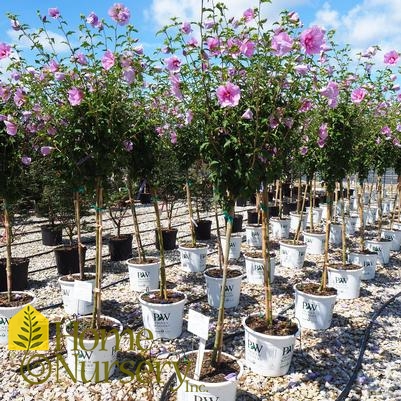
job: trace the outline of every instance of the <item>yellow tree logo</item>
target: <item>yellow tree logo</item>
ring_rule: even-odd
[[[30,305],[29,304],[10,319],[9,324],[8,350],[21,350],[25,351],[38,350],[49,350],[49,323],[47,318]]]

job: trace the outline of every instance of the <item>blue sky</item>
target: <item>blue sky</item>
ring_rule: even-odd
[[[265,15],[270,21],[275,21],[281,10],[285,9],[297,12],[306,27],[312,24],[317,24],[329,29],[334,28],[337,32],[336,38],[338,42],[350,44],[354,52],[363,51],[372,45],[377,44],[383,49],[382,53],[377,56],[380,63],[383,53],[393,49],[401,51],[401,8],[398,0],[333,0],[329,1],[311,0],[272,0],[271,4],[263,6]],[[105,0],[82,0],[78,1],[64,0],[32,0],[28,2],[11,0],[0,0],[0,41],[9,43],[16,40],[16,35],[12,36],[12,32],[5,13],[9,11],[19,15],[19,19],[33,27],[39,27],[36,9],[46,14],[49,7],[58,7],[65,19],[69,21],[72,28],[76,27],[81,13],[86,15],[93,10],[101,17],[107,17],[107,11],[114,2]],[[195,19],[199,14],[201,0],[127,0],[122,2],[131,10],[131,21],[139,31],[139,35],[146,49],[155,48],[162,40],[154,34],[162,25],[168,22],[170,17],[177,16],[187,19]],[[257,0],[223,0],[229,8],[232,16],[240,16],[245,8],[257,6]]]

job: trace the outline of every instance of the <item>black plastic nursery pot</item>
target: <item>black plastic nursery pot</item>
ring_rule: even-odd
[[[297,203],[296,202],[292,202],[288,203],[286,202],[282,204],[282,211],[284,215],[290,215],[288,214],[292,211],[296,211],[297,207]]]
[[[41,228],[42,240],[42,244],[48,246],[53,246],[62,244],[62,226],[58,225],[52,226],[54,225],[42,225]]]
[[[151,193],[140,193],[139,198],[141,204],[150,204],[152,201],[152,197]]]
[[[64,246],[54,249],[55,256],[57,269],[59,275],[67,275],[77,273],[79,272],[79,262],[78,245],[72,246]],[[87,247],[81,247],[81,254],[84,262],[85,260]]]
[[[195,228],[195,232],[196,240],[210,240],[211,238],[211,231],[212,221],[210,220],[197,220],[196,223]]]
[[[233,223],[232,232],[234,233],[239,232],[243,231],[242,230],[243,217],[242,214],[235,214],[235,215],[233,219]],[[227,224],[227,219],[225,216],[225,220]]]
[[[174,228],[170,229],[161,229],[162,233],[163,247],[164,250],[172,250],[176,249],[177,243],[176,245],[177,234],[178,230]],[[157,250],[159,250],[160,246],[157,229],[155,229],[155,245]]]
[[[247,200],[244,198],[238,198],[236,201],[236,206],[240,207],[244,207],[247,206]]]
[[[270,217],[278,217],[279,215],[279,206],[268,206],[269,214]]]
[[[29,258],[12,258],[11,262],[12,278],[12,291],[22,291],[28,289],[28,274]],[[8,291],[7,290],[6,261],[5,257],[0,260],[0,292]]]
[[[132,242],[133,238],[132,234],[124,234],[117,237],[111,237],[108,244],[109,248],[110,258],[111,261],[119,261],[126,260],[132,257]]]
[[[248,210],[247,213],[247,220],[248,224],[261,224],[261,214],[255,209],[253,210]]]

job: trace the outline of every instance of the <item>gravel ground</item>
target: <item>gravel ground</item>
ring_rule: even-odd
[[[286,400],[336,400],[350,381],[352,375],[357,374],[346,400],[401,400],[401,297],[397,297],[383,309],[380,315],[375,315],[381,306],[400,291],[400,272],[401,260],[399,252],[392,252],[389,266],[378,266],[375,280],[362,282],[360,298],[352,300],[337,300],[331,327],[324,331],[303,330],[297,341],[289,374],[276,378],[263,378],[246,369],[240,382],[238,400]],[[3,348],[0,352],[2,370],[0,400],[144,400],[159,400],[163,389],[172,372],[170,368],[164,367],[158,383],[152,379],[148,385],[117,371],[107,383],[74,383],[62,368],[58,373],[51,362],[23,374],[32,379],[43,368],[42,374],[50,373],[48,380],[40,384],[27,384],[20,372],[22,352],[9,351]],[[29,288],[38,297],[35,305],[53,324],[66,316],[62,308],[53,248],[41,244],[40,226],[45,220],[32,216],[21,237],[14,244],[13,256],[30,256]],[[127,267],[124,262],[109,262],[107,240],[113,229],[105,213],[104,230],[104,271],[103,312],[122,321],[124,327],[141,328],[141,314],[136,295],[129,288]],[[242,318],[263,308],[262,288],[247,283],[246,278],[242,282],[240,305],[236,308],[227,310],[225,324],[226,334],[225,351],[240,359],[244,357],[244,342],[241,323]],[[307,255],[304,268],[299,270],[287,269],[277,264],[273,293],[273,306],[276,314],[287,308],[286,315],[293,316],[293,285],[303,280],[319,280],[323,257]],[[205,285],[202,273],[184,273],[180,266],[178,250],[166,251],[168,283],[187,293],[192,307],[210,316],[213,329],[217,316],[217,311],[209,307],[205,295]],[[152,345],[152,355],[159,361],[173,358],[180,353],[197,347],[197,340],[187,331],[185,322],[181,338],[168,341],[157,340]],[[154,215],[152,205],[139,205],[138,210],[144,242],[150,255],[157,254],[154,245]],[[178,242],[188,240],[188,228],[185,204],[178,204],[173,222],[178,229]],[[87,271],[94,271],[94,233],[88,232],[83,235],[87,246]],[[140,356],[129,350],[125,339],[118,357],[120,362],[125,359],[138,360]],[[207,262],[209,266],[217,264],[215,235],[211,241],[207,241],[209,252]],[[50,340],[50,351],[43,355],[49,359],[54,352],[55,342],[53,329]],[[366,344],[359,369],[354,371],[364,339]],[[132,231],[131,218],[124,219],[123,233]],[[243,213],[245,228],[247,207],[238,207],[236,212]],[[331,258],[339,258],[339,248],[331,251]],[[244,269],[243,255],[234,263]],[[6,250],[1,245],[0,251],[3,257]],[[371,336],[365,336],[367,327]],[[220,215],[220,225],[224,221]],[[243,251],[247,247],[243,241]]]

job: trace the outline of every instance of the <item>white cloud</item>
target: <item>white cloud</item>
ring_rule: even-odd
[[[201,0],[187,0],[183,1],[171,0],[152,0],[150,8],[145,11],[145,17],[148,21],[152,21],[159,27],[163,26],[171,22],[171,17],[177,17],[181,20],[199,20],[201,12]],[[262,5],[263,14],[269,21],[273,22],[277,20],[281,11],[285,9],[291,10],[296,6],[307,4],[311,0],[283,0],[272,4],[266,4]],[[250,0],[246,2],[242,0],[215,0],[214,4],[218,2],[224,3],[228,7],[227,17],[234,17],[239,18],[246,9],[251,8],[256,8],[259,4],[258,0]],[[212,8],[212,3],[207,0],[204,0],[204,7]]]
[[[324,3],[322,9],[318,10],[316,14],[316,18],[317,22],[318,25],[323,26],[327,29],[338,29],[339,25],[340,25],[339,16],[339,12],[335,10],[332,9],[329,3]]]
[[[54,50],[57,54],[60,53],[68,52],[69,48],[67,44],[63,43],[66,39],[61,35],[52,31],[48,31],[48,37],[43,31],[39,35],[39,41],[43,46],[45,51],[50,51]],[[19,38],[20,32],[9,29],[7,32],[7,34],[13,43],[17,44],[19,48],[23,48],[26,49],[32,47],[32,42],[26,37]],[[33,30],[30,36],[36,32]]]
[[[335,8],[336,2],[332,1],[332,6],[326,2],[321,9],[316,12],[314,23],[336,30],[336,41],[349,44],[354,54],[358,51],[365,51],[369,46],[378,45],[382,51],[377,57],[378,61],[382,62],[383,58],[383,53],[393,49],[401,52],[401,9],[399,0],[363,0],[355,4],[347,11],[341,14],[339,10]]]

